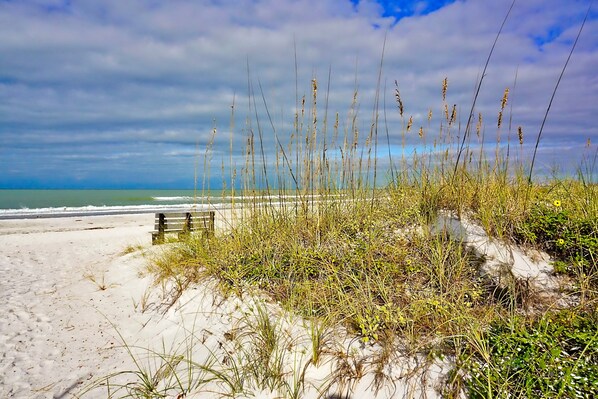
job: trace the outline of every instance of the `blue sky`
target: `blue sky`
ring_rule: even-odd
[[[439,126],[442,110],[440,87],[445,76],[449,81],[447,103],[460,105],[459,118],[464,124],[475,84],[511,0],[400,1],[348,0],[246,0],[235,1],[151,0],[0,0],[0,188],[63,188],[192,187],[198,149],[201,154],[216,126],[211,169],[219,172],[224,159],[228,169],[231,103],[236,101],[233,162],[240,168],[246,134],[248,70],[255,91],[261,83],[282,142],[289,141],[296,101],[294,52],[296,47],[298,95],[309,97],[311,81],[315,76],[323,93],[331,70],[329,112],[337,112],[345,124],[357,81],[361,131],[369,127],[382,46],[387,35],[382,77],[393,153],[401,144],[401,121],[394,103],[394,80],[398,81],[406,112],[417,126],[426,126],[428,108],[434,111],[432,126]],[[522,126],[525,134],[524,154],[530,153],[552,91],[587,9],[590,0],[520,0],[515,4],[486,75],[476,110],[484,115],[487,142],[496,141],[496,119],[504,89],[511,88],[512,126]],[[554,101],[539,150],[540,166],[576,164],[583,154],[594,154],[598,140],[598,126],[595,122],[598,99],[598,7],[594,7]],[[406,139],[411,149],[421,144],[415,133]],[[274,159],[274,143],[264,145],[270,161]],[[268,125],[262,108],[262,125]]]

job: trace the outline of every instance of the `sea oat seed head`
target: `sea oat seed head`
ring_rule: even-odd
[[[419,137],[422,138],[423,138],[424,134],[423,127],[420,126],[419,131]]]
[[[403,117],[404,109],[403,103],[401,98],[398,86],[398,83],[396,79],[395,82],[395,96],[398,108],[399,108],[399,112],[401,117]]]
[[[442,98],[444,102],[446,99],[446,95],[448,84],[448,79],[449,78],[445,77],[442,83]]]
[[[429,109],[428,112],[428,122],[430,122],[432,118],[432,109]]]
[[[509,88],[506,88],[504,92],[503,97],[501,103],[501,110],[505,110],[504,109],[506,106],[508,99],[509,92]]]
[[[451,113],[451,115],[449,123],[450,124],[454,123],[456,119],[456,104],[454,104]]]
[[[407,132],[409,132],[412,126],[413,121],[412,116],[410,116],[407,126]]]
[[[518,136],[520,145],[523,145],[523,134],[522,127],[520,126],[518,126]]]
[[[305,110],[305,94],[302,98],[301,105],[302,103],[302,108],[301,113],[303,117]]]

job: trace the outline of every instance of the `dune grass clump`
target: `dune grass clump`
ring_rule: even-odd
[[[417,205],[409,212],[400,198],[376,201],[372,209],[371,203],[334,205],[329,208],[319,210],[320,214],[299,218],[277,215],[273,218],[265,215],[225,236],[205,243],[202,251],[197,254],[195,268],[205,276],[216,277],[225,290],[242,291],[250,287],[257,288],[287,309],[306,317],[325,317],[348,326],[364,343],[389,340],[397,336],[409,337],[416,344],[416,337],[450,335],[457,332],[458,319],[476,318],[489,312],[490,304],[481,299],[483,288],[477,277],[476,259],[462,244],[448,237],[439,237],[428,231],[413,230],[421,223],[413,223],[413,218],[420,219]]]
[[[593,373],[594,357],[567,356],[566,373],[576,376],[575,370],[592,371],[587,380],[570,377],[566,389],[549,383],[560,360],[556,357],[547,360],[544,352],[566,354],[571,347],[587,346],[590,354],[598,344],[591,328],[596,309],[597,297],[592,247],[585,246],[594,239],[595,229],[576,233],[585,239],[569,242],[572,254],[589,254],[588,269],[577,270],[573,258],[554,258],[570,266],[567,273],[572,282],[567,295],[582,298],[579,307],[563,313],[547,303],[547,313],[529,312],[515,299],[518,293],[512,292],[510,304],[495,297],[487,281],[479,273],[480,258],[458,239],[435,227],[434,220],[441,213],[463,214],[476,221],[493,236],[507,242],[547,251],[560,246],[558,239],[521,241],[522,232],[537,224],[554,233],[591,222],[588,215],[582,224],[577,219],[594,212],[583,204],[583,196],[570,195],[567,201],[572,212],[552,227],[543,225],[536,213],[539,206],[558,214],[563,206],[554,196],[564,197],[557,188],[565,181],[554,181],[533,187],[527,192],[525,179],[478,174],[462,179],[459,188],[450,179],[405,180],[376,191],[375,196],[352,200],[344,192],[334,201],[323,200],[308,213],[301,213],[301,203],[295,208],[258,208],[226,233],[212,238],[198,237],[176,245],[159,263],[164,277],[174,278],[184,287],[207,278],[216,280],[224,293],[241,295],[256,294],[268,297],[286,310],[309,320],[324,320],[327,326],[343,326],[363,344],[379,347],[378,370],[398,351],[429,356],[453,356],[456,360],[456,371],[445,392],[447,398],[463,389],[472,397],[490,397],[507,388],[523,397],[561,392],[560,397],[577,397],[570,392],[591,393],[597,380]],[[505,357],[513,358],[515,363],[536,362],[537,370],[526,375],[512,365],[504,365]],[[570,192],[583,189],[579,183],[567,182]],[[509,353],[520,354],[524,346],[531,349],[519,360]],[[313,359],[324,356],[316,343]],[[527,196],[529,200],[527,207],[518,203]]]

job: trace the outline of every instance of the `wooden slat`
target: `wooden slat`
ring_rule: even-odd
[[[184,214],[164,214],[164,219],[169,220],[184,220],[186,219],[186,215]],[[159,218],[158,214],[157,216],[156,214],[156,220],[160,219]]]
[[[164,223],[163,227],[165,231],[172,230],[181,230],[187,225],[183,222],[185,221],[176,222],[168,220]],[[155,223],[154,228],[157,232],[160,228],[160,227],[159,223]]]
[[[166,219],[175,218],[185,218],[187,213],[191,214],[193,218],[194,217],[205,217],[209,218],[211,216],[211,212],[196,212],[190,211],[192,212],[176,212],[156,213],[156,218],[158,218],[158,215],[163,214]]]
[[[182,229],[187,224],[183,221],[176,221],[166,220],[164,224],[164,230],[177,229]],[[211,220],[192,220],[192,228],[211,228]],[[155,222],[154,229],[159,231],[160,224]]]

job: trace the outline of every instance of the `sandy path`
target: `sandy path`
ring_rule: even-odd
[[[134,301],[139,299],[148,283],[137,275],[146,261],[138,252],[126,255],[122,252],[129,245],[149,245],[153,214],[51,219],[0,221],[0,397],[21,398],[53,398],[70,397],[84,382],[118,368],[125,367],[130,361],[123,350],[118,348],[119,342],[109,320],[129,334],[149,317],[135,311]]]

